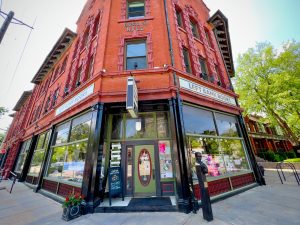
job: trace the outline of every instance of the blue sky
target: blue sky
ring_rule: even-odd
[[[35,28],[31,35],[19,66],[14,76],[14,72],[29,33],[29,29],[23,26],[14,25],[10,25],[5,37],[0,45],[0,105],[9,109],[11,114],[14,106],[24,91],[31,90],[33,86],[30,82],[65,27],[69,27],[76,32],[76,21],[86,0],[53,0],[49,1],[33,0],[0,0],[2,4],[1,10],[5,12],[12,10],[15,12],[15,17],[31,25],[36,18]],[[293,39],[300,42],[300,0],[203,0],[211,11],[211,16],[218,8],[226,15],[229,21],[229,28],[234,59],[236,59],[239,53],[244,53],[249,47],[254,47],[256,42],[267,41],[271,42],[275,47],[279,47],[282,42]],[[0,119],[0,128],[4,129],[8,127],[11,121],[11,117],[5,116]],[[0,16],[0,27],[5,19]],[[9,89],[9,83],[13,80],[13,84]]]

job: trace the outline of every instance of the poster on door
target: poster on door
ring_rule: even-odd
[[[172,163],[171,150],[170,141],[166,141],[159,141],[158,143],[159,151],[160,169],[161,178],[173,178],[173,172]]]

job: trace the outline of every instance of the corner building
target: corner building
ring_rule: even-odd
[[[190,212],[192,195],[200,201],[199,188],[195,173],[195,152],[201,152],[209,170],[208,185],[211,198],[216,199],[242,191],[265,182],[258,171],[237,100],[238,96],[233,91],[230,80],[234,75],[234,70],[227,19],[219,10],[210,17],[209,10],[202,0],[187,1],[183,0],[88,0],[77,22],[78,27],[75,33],[66,28],[32,80],[35,85],[33,90],[24,92],[15,107],[14,119],[3,146],[6,152],[6,158],[2,164],[5,176],[9,176],[10,171],[18,173],[21,181],[38,191],[58,200],[72,192],[84,194],[90,211],[105,211],[110,206],[105,207],[109,194],[120,194],[116,197],[126,196],[123,209],[140,210],[139,205],[131,202],[143,199],[143,205],[152,204],[154,199],[163,200],[169,199],[170,205],[159,204],[154,207],[158,210],[167,210],[172,209],[185,212]],[[112,179],[112,170],[120,167],[119,182],[113,184],[118,187],[109,184]],[[112,207],[116,206],[113,200]]]

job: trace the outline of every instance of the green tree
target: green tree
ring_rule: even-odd
[[[300,43],[293,41],[282,44],[282,50],[278,51],[269,43],[259,43],[253,48],[248,49],[248,51],[242,55],[239,55],[237,62],[238,63],[235,82],[236,86],[236,90],[240,97],[241,106],[245,108],[245,114],[251,114],[255,113],[264,115],[268,122],[275,126],[280,126],[284,133],[294,145],[298,144],[300,133]]]
[[[0,106],[0,118],[6,113],[9,111],[4,107]]]
[[[5,138],[5,134],[4,133],[0,133],[0,147]]]

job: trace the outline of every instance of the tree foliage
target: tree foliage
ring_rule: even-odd
[[[236,86],[236,90],[240,97],[241,106],[245,108],[245,114],[262,114],[272,125],[281,127],[285,134],[294,145],[298,144],[300,133],[300,42],[290,41],[282,45],[282,51],[277,50],[269,43],[259,43],[253,48],[248,49],[248,51],[242,55],[239,55],[237,63],[238,63],[235,82]]]
[[[0,106],[0,118],[6,113],[9,111],[4,107]]]

